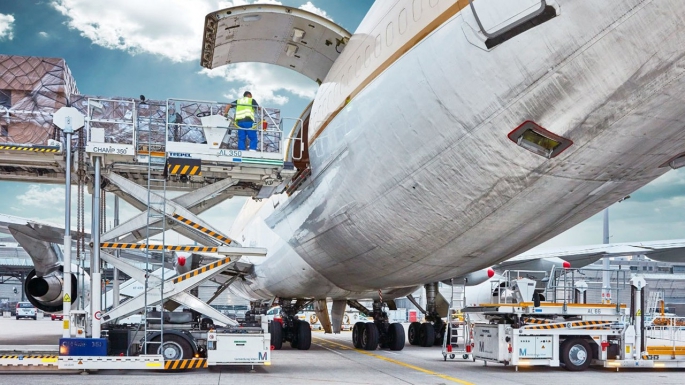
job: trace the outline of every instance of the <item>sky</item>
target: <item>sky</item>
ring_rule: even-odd
[[[248,88],[263,106],[283,109],[283,116],[296,117],[316,94],[317,85],[304,76],[283,68],[261,64],[235,64],[210,71],[201,68],[199,64],[202,29],[205,15],[216,10],[256,2],[243,0],[224,1],[216,0],[0,0],[0,53],[5,54],[65,58],[81,94],[108,96],[137,97],[143,93],[148,99],[180,98],[205,100],[230,101]],[[626,242],[685,238],[685,169],[669,172],[631,195],[629,199],[610,207],[610,242]],[[0,182],[1,213],[64,224],[64,190],[63,186],[7,182]],[[373,2],[369,0],[315,0],[311,1],[291,0],[273,1],[260,1],[302,8],[328,18],[353,32]],[[602,243],[602,212],[542,245],[541,248],[596,244]],[[226,233],[244,201],[236,197],[199,216],[221,231]],[[136,210],[122,202],[122,220],[136,214]],[[107,222],[111,227],[113,199],[109,196]],[[175,241],[172,235],[166,242]]]

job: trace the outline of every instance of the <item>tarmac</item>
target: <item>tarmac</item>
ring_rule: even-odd
[[[518,372],[514,368],[491,363],[486,366],[481,362],[459,359],[444,361],[440,347],[422,348],[407,344],[404,350],[397,352],[385,350],[368,351],[353,349],[351,342],[351,331],[335,335],[314,331],[311,350],[305,351],[295,350],[285,343],[282,350],[272,352],[272,366],[257,366],[252,373],[249,366],[235,366],[178,372],[103,370],[92,374],[17,372],[0,374],[0,383],[16,385],[41,383],[54,385],[75,383],[113,385],[120,384],[180,385],[191,384],[224,384],[247,383],[251,385],[262,384],[392,384],[546,384],[564,385],[600,384],[605,385],[632,383],[682,384],[685,370],[672,370],[634,369],[617,371],[598,367],[582,372],[569,372],[561,368],[536,367],[520,368]],[[46,319],[37,321],[29,320],[0,319],[0,346],[15,345],[50,345],[56,347],[60,334],[61,322]]]

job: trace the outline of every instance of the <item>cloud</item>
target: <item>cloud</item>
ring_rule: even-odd
[[[13,15],[5,14],[0,13],[0,41],[7,40],[12,40],[14,36],[13,37],[14,23],[15,19]]]
[[[44,38],[48,38],[49,36],[49,34],[47,32],[41,31],[38,33],[40,37]]]
[[[200,56],[204,17],[210,12],[225,8],[249,4],[281,4],[281,1],[269,0],[248,1],[244,0],[223,1],[211,0],[147,0],[142,2],[138,0],[122,0],[115,2],[107,0],[52,0],[51,5],[69,19],[67,25],[95,44],[110,49],[126,51],[132,55],[146,53],[177,62],[197,61]],[[243,93],[239,90],[250,88],[260,102],[283,105],[289,101],[289,97],[276,93],[285,91],[305,99],[312,99],[316,91],[316,85],[306,78],[295,75],[293,71],[270,65],[247,63],[241,63],[228,67],[224,66],[214,70],[203,70],[198,73],[214,78],[219,77],[235,84],[227,84],[226,98],[234,98]],[[300,8],[331,19],[326,12],[316,7],[309,1]]]
[[[313,99],[316,93],[317,85],[309,79],[288,69],[267,64],[259,63],[237,63],[216,68],[211,70],[203,69],[199,72],[213,78],[222,78],[228,82],[239,83],[239,87],[229,86],[224,95],[228,100],[233,100],[242,95],[243,90],[250,90],[256,99],[264,105],[270,104],[283,105],[289,101],[288,97],[276,93],[280,91],[285,91],[305,99]]]
[[[331,17],[323,10],[317,7],[310,1],[309,1],[298,8],[316,14],[329,20],[334,21],[332,17]]]
[[[50,187],[33,184],[35,185],[29,185],[28,189],[24,194],[17,196],[17,199],[21,205],[37,208],[42,207],[48,208],[49,207],[54,207],[59,203],[64,201],[64,187]]]
[[[207,0],[186,1],[182,0],[122,0],[114,2],[107,0],[52,0],[51,5],[68,19],[67,25],[71,28],[80,31],[81,35],[96,44],[106,48],[122,50],[134,54],[146,53],[161,56],[174,62],[198,60],[202,38],[203,21],[205,16],[216,9],[216,2]]]

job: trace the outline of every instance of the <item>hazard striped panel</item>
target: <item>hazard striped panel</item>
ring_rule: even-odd
[[[611,322],[605,321],[576,321],[578,322],[548,324],[537,326],[526,327],[526,329],[531,330],[546,330],[550,329],[573,328],[582,328],[586,329],[595,330],[603,329],[610,326]]]
[[[197,230],[201,232],[226,244],[230,244],[232,241],[231,239],[221,234],[211,230],[196,223],[177,214],[173,214],[173,218],[180,222]]]
[[[197,246],[184,246],[164,245],[166,246],[158,245],[149,245],[149,248],[146,244],[132,243],[103,242],[100,247],[110,249],[147,249],[153,251],[160,251],[163,249],[167,251],[196,252],[202,252],[215,253],[218,251],[218,247]]]
[[[186,176],[201,175],[201,160],[194,158],[186,158],[168,157],[166,164],[166,175],[184,175]]]
[[[176,283],[180,282],[206,272],[217,267],[224,265],[231,262],[231,258],[224,258],[224,259],[217,261],[199,268],[177,277],[173,279],[173,282]]]
[[[0,359],[16,359],[20,358],[25,359],[56,359],[59,357],[56,355],[0,355]]]
[[[194,358],[196,359],[172,360],[165,361],[164,366],[164,370],[178,370],[189,369],[208,368],[207,359],[201,358]]]
[[[0,150],[23,151],[33,152],[50,153],[57,153],[61,152],[59,146],[33,146],[11,145],[0,145]]]

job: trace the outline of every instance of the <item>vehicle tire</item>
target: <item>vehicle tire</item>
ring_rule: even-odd
[[[352,340],[354,347],[358,349],[362,349],[362,340],[361,338],[363,330],[365,327],[365,323],[363,322],[356,322],[353,327],[352,332]]]
[[[297,341],[298,339],[297,348],[299,350],[309,350],[311,346],[311,329],[310,324],[305,321],[300,321],[298,324],[296,332],[297,332]]]
[[[33,316],[33,320],[37,320],[37,315],[35,316]]]
[[[271,339],[270,343],[274,350],[281,350],[283,341],[282,339],[283,333],[283,328],[281,323],[277,321],[271,321],[269,325],[269,330],[271,334]]]
[[[399,323],[393,323],[389,325],[388,332],[388,342],[387,344],[389,349],[395,351],[399,351],[403,349],[405,344],[405,334],[403,326]]]
[[[165,360],[172,360],[189,359],[193,358],[195,352],[189,342],[185,339],[177,335],[170,334],[168,335],[164,335],[164,340],[160,347],[159,341],[161,340],[160,335],[151,340],[158,343],[152,343],[147,345],[147,354],[159,354],[163,356]]]
[[[420,345],[419,340],[419,330],[421,326],[421,323],[417,322],[413,322],[409,325],[408,332],[408,339],[410,344],[416,346]]]
[[[373,322],[367,322],[362,330],[361,339],[361,344],[363,349],[368,350],[376,350],[378,346],[379,339],[379,335],[378,330],[376,326]]]
[[[589,344],[586,340],[579,338],[575,338],[565,341],[562,345],[560,357],[564,357],[560,360],[564,363],[566,370],[573,371],[582,371],[588,368],[592,359],[592,352]]]
[[[429,347],[434,345],[435,337],[435,331],[433,325],[430,323],[422,323],[419,329],[419,345],[425,347]]]

